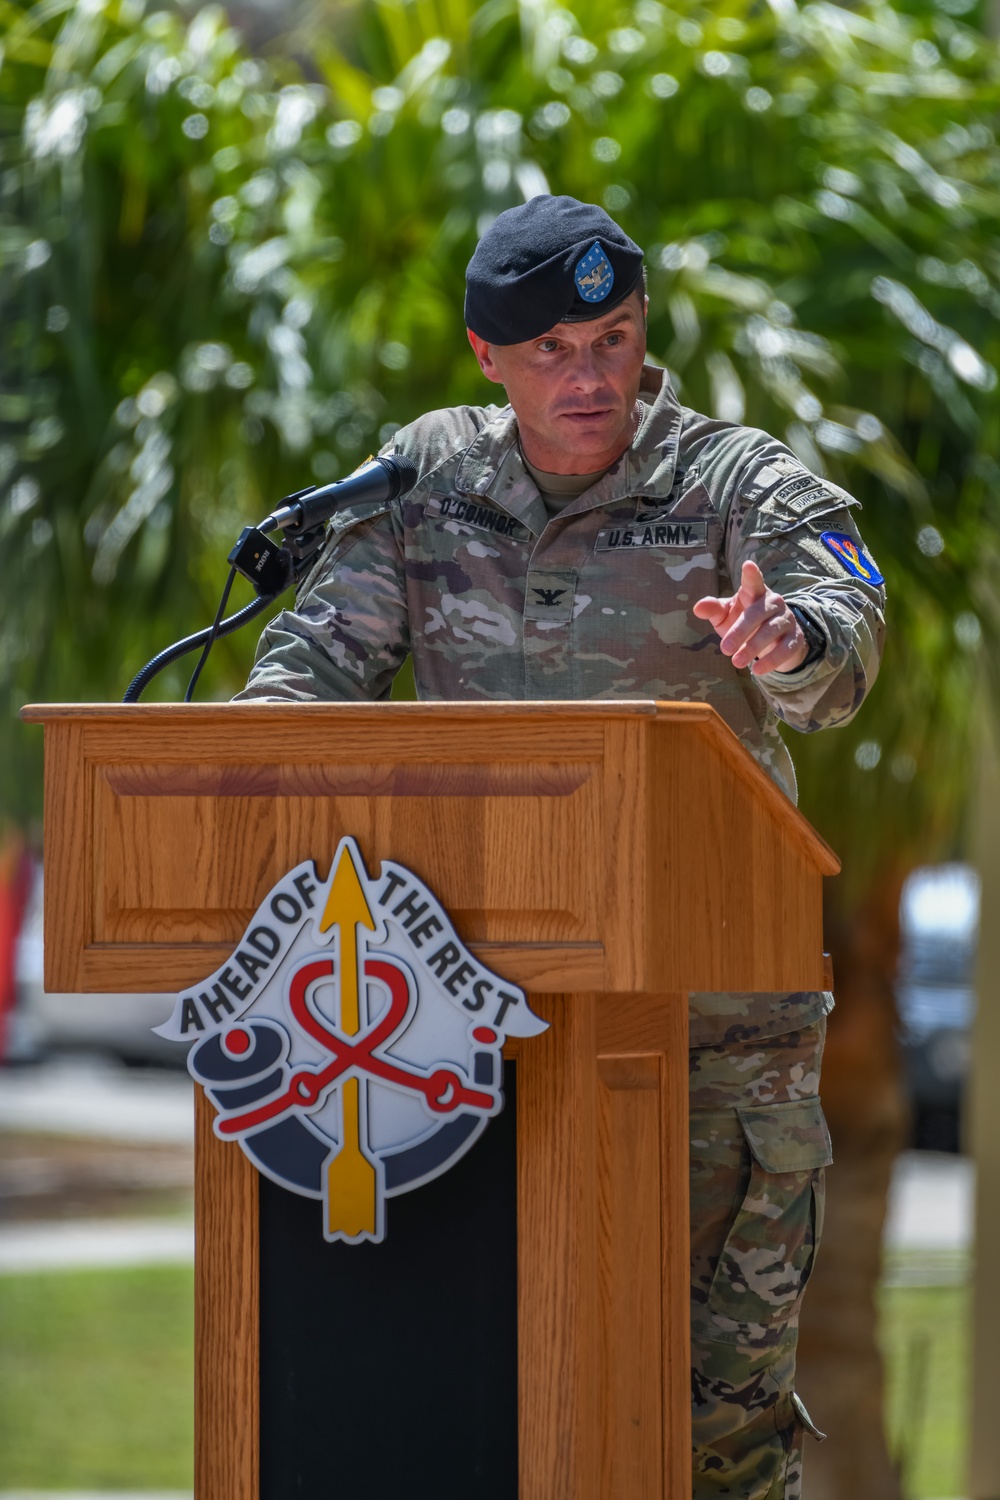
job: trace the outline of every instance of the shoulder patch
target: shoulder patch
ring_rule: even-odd
[[[777,504],[785,504],[792,512],[798,512],[813,504],[817,498],[834,498],[829,490],[811,473],[803,471],[796,477],[785,482],[772,494],[771,499]]]
[[[877,568],[873,561],[850,535],[838,532],[828,531],[821,534],[820,540],[850,575],[877,587],[884,582],[884,578]]]

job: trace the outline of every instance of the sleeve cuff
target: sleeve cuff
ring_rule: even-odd
[[[804,634],[808,649],[806,658],[796,671],[801,671],[819,661],[825,656],[828,644],[826,634],[814,618],[801,606],[792,604],[790,608]]]

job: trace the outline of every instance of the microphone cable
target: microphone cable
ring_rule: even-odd
[[[183,701],[187,703],[191,702],[196,685],[209,654],[219,634],[221,624],[236,575],[236,568],[234,564],[231,568],[221,596],[217,611],[201,654],[189,681]]]
[[[207,643],[212,636],[213,627],[207,627],[163,650],[143,667],[134,677],[122,699],[123,704],[139,702],[142,693],[156,675],[174,662]],[[255,598],[233,615],[219,623],[213,640],[229,635],[260,614],[280,596],[270,595]]]
[[[189,703],[215,641],[241,627],[280,597],[293,583],[297,584],[305,575],[326,540],[326,522],[341,506],[378,507],[409,492],[419,477],[416,465],[405,455],[396,453],[370,459],[345,480],[322,486],[310,486],[289,496],[257,527],[245,526],[228,557],[231,567],[212,625],[182,640],[158,654],[136,674],[123,697],[123,703],[136,703],[152,678],[177,659],[201,647],[201,655],[190,678],[183,702]],[[224,615],[237,571],[251,583],[258,597],[227,620]],[[281,545],[271,541],[265,532],[280,530],[284,537]]]
[[[158,654],[137,673],[123,697],[123,703],[137,702],[152,679],[173,662],[201,647],[202,653],[187,686],[184,703],[192,701],[194,690],[215,641],[240,628],[276,601],[285,590],[304,575],[325,541],[326,529],[322,524],[286,537],[283,545],[274,544],[259,528],[245,527],[229,555],[230,570],[212,625],[174,644]],[[227,619],[223,617],[237,572],[247,578],[259,596]]]

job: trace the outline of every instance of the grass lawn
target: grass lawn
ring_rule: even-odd
[[[928,1500],[966,1495],[966,1457],[968,1441],[968,1323],[970,1298],[967,1284],[932,1286],[884,1286],[880,1293],[881,1337],[886,1366],[886,1420],[891,1453],[902,1466],[907,1500]]]
[[[166,1267],[0,1277],[0,1482],[4,1488],[190,1489],[192,1482],[192,1272],[186,1268]],[[968,1288],[963,1285],[889,1286],[881,1290],[882,1340],[886,1357],[888,1434],[892,1453],[903,1460],[908,1500],[931,1500],[963,1494],[965,1481]]]
[[[185,1267],[153,1267],[0,1277],[0,1488],[191,1489],[192,1483],[193,1273]]]

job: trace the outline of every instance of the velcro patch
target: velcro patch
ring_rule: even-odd
[[[428,513],[452,520],[516,541],[528,541],[531,535],[528,528],[494,507],[476,500],[453,496],[431,496],[427,504]]]
[[[780,475],[791,475],[800,473],[803,468],[802,462],[790,454],[780,454],[767,460],[767,468]]]
[[[872,560],[850,535],[837,532],[827,531],[822,534],[820,540],[840,563],[849,574],[873,586],[881,585],[885,580]]]
[[[816,476],[808,472],[804,472],[783,485],[771,496],[771,500],[785,505],[794,512],[798,512],[812,505],[819,498],[834,498],[826,488],[817,480]]]
[[[750,476],[746,483],[747,492],[756,496],[765,492],[780,483],[782,479],[801,474],[805,468],[801,462],[790,455],[778,455],[767,460],[765,464]]]
[[[634,551],[650,549],[681,549],[707,545],[708,522],[704,519],[638,522],[603,529],[598,533],[595,551]]]
[[[527,577],[524,616],[525,620],[534,621],[548,625],[568,622],[573,618],[577,573],[575,569],[557,569],[537,570],[531,569]]]

